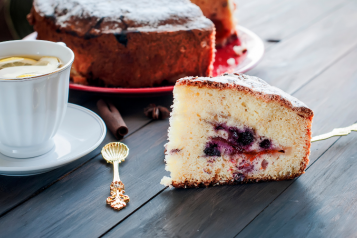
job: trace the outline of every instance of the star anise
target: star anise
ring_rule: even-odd
[[[160,119],[165,119],[169,117],[170,113],[170,111],[165,107],[161,106],[157,106],[154,104],[150,104],[149,106],[144,109],[144,113],[146,116],[155,120]]]

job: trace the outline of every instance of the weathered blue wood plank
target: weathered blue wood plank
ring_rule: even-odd
[[[100,156],[94,159],[70,174],[59,180],[60,175],[51,181],[58,181],[44,191],[18,207],[0,219],[1,231],[10,236],[71,236],[96,236],[105,232],[129,215],[163,189],[157,184],[164,173],[163,167],[163,144],[166,137],[167,124],[155,123],[156,128],[160,128],[153,137],[145,128],[139,131],[141,138],[133,136],[130,147],[131,151],[154,163],[153,167],[139,168],[145,161],[136,159],[136,166],[123,163],[123,171],[132,179],[127,186],[127,192],[133,200],[127,209],[116,214],[104,205],[104,200],[109,190],[107,182],[111,180],[111,169],[100,162]],[[231,187],[226,187],[176,192],[176,190],[165,191],[163,200],[153,199],[139,211],[150,205],[152,209],[143,214],[130,217],[113,230],[109,235],[128,234],[134,234],[136,230],[126,224],[130,220],[144,234],[150,234],[150,230],[157,230],[159,234],[171,235],[175,228],[181,236],[197,235],[202,234],[202,227],[207,229],[203,234],[214,235],[213,229],[218,227],[226,233],[220,233],[221,237],[237,227],[243,226],[270,202],[264,199],[256,198],[257,194],[266,196],[270,193],[275,198],[285,189],[290,182],[253,184]],[[356,42],[354,32],[349,34],[350,38],[341,40],[341,35],[346,33],[355,26],[350,21],[353,16],[352,11],[348,11],[344,8],[335,10],[340,13],[329,17],[302,31],[300,27],[304,28],[317,20],[311,17],[309,21],[301,20],[302,26],[298,21],[287,28],[297,28],[285,36],[289,37],[297,32],[302,32],[277,45],[262,63],[263,67],[251,72],[264,75],[266,71],[272,72],[275,68],[284,71],[269,74],[268,81],[291,92],[318,75],[346,52],[350,50]],[[301,89],[296,95],[311,106],[317,105],[308,101],[322,98],[318,102],[318,112],[324,119],[317,117],[315,121],[322,120],[316,127],[314,122],[314,133],[327,132],[334,121],[339,126],[343,126],[350,122],[347,117],[337,121],[330,117],[332,109],[341,114],[343,110],[336,107],[336,102],[319,97],[313,97]],[[332,141],[323,142],[318,146],[314,146],[311,158],[315,160],[331,145]],[[324,11],[321,17],[339,5],[339,0],[336,5],[328,5],[328,11],[324,10],[324,4],[314,10]],[[196,221],[199,229],[180,226],[182,220],[187,224],[192,224],[186,221]],[[242,211],[236,208],[246,209],[245,217],[237,221],[229,218],[235,218]],[[156,211],[169,211],[164,209],[174,209],[175,215],[165,214],[160,217]],[[150,144],[150,149],[143,150],[135,145],[134,141],[140,141],[145,146]],[[298,67],[287,67],[288,64],[298,64],[305,60],[315,63],[314,67],[304,62]],[[42,185],[26,194],[26,198],[43,188]],[[230,200],[238,204],[234,211],[228,205]],[[293,50],[292,54],[288,54],[294,47],[298,47],[305,55],[300,55],[297,50]],[[236,195],[222,200],[221,194],[231,194]],[[297,5],[297,12],[304,10],[306,5]],[[275,77],[280,78],[282,72],[285,81],[274,81]],[[41,177],[30,185],[35,186],[41,183]],[[293,83],[293,88],[285,84],[286,80]],[[323,91],[328,89],[332,85],[324,85]],[[184,213],[190,210],[200,211],[188,214]],[[156,143],[152,144],[157,137],[162,136]],[[20,188],[15,194],[22,196]],[[161,226],[164,218],[167,222],[165,226]],[[284,58],[283,50],[287,54],[288,60]],[[274,21],[274,27],[278,27],[278,21]],[[50,179],[45,182],[46,186],[51,183]],[[144,184],[144,190],[137,184]],[[125,228],[128,233],[121,233]],[[303,37],[311,37],[310,41]],[[306,71],[304,74],[295,72]],[[351,93],[343,91],[344,95]],[[273,14],[268,11],[264,14]],[[239,200],[244,202],[239,205]],[[140,177],[145,173],[146,177]],[[19,188],[19,184],[14,184]]]
[[[357,157],[357,133],[353,132],[350,136],[344,137],[337,141],[335,145],[308,169],[307,173],[296,181],[280,196],[275,200],[236,237],[301,237],[305,238],[310,237],[356,237],[357,231],[356,221],[357,215],[357,172],[357,165],[356,161]]]
[[[294,0],[290,1],[278,0],[257,0],[251,1],[239,0],[236,1],[237,5],[236,17],[241,25],[246,27],[258,34],[264,41],[268,52],[275,46],[280,44],[265,42],[269,39],[273,39],[280,40],[281,43],[301,32],[305,30],[313,24],[317,22],[331,14],[346,3],[346,0],[331,1],[321,0]]]
[[[272,85],[276,86],[290,93],[293,93],[312,78],[320,74],[353,48],[357,43],[354,39],[357,39],[357,22],[356,17],[357,5],[357,1],[346,1],[345,5],[337,9],[329,14],[324,18],[305,29],[300,31],[292,37],[282,41],[266,54],[258,66],[249,72],[250,75],[254,75],[263,79]],[[291,15],[292,18],[300,19],[304,17],[301,14],[302,9],[298,9],[297,15]],[[314,1],[307,1],[312,4]],[[306,4],[306,8],[311,7]],[[273,27],[267,25],[266,28]],[[323,3],[320,8],[323,8]]]

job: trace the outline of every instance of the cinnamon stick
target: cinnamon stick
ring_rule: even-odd
[[[100,115],[103,119],[107,126],[107,127],[117,139],[120,139],[124,137],[128,132],[128,128],[125,123],[120,113],[114,105],[110,102],[105,101],[101,98],[97,103],[98,110]]]

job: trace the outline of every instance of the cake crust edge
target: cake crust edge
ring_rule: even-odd
[[[222,90],[227,89],[235,90],[251,94],[266,101],[276,101],[298,113],[300,117],[301,116],[305,118],[310,118],[311,120],[314,115],[312,110],[295,98],[279,89],[271,86],[264,81],[258,78],[242,74],[235,73],[233,74],[225,74],[222,76],[232,76],[238,78],[236,79],[242,78],[253,83],[254,86],[254,80],[259,80],[259,85],[269,89],[274,89],[273,93],[269,94],[255,90],[253,87],[250,87],[240,84],[238,80],[233,83],[229,82],[216,81],[215,78],[209,77],[186,77],[181,79],[176,82],[176,85],[185,85],[190,86],[203,87]],[[293,105],[292,100],[294,103]]]
[[[198,188],[202,187],[202,188],[215,186],[230,185],[234,185],[252,183],[260,182],[277,181],[291,180],[298,177],[306,172],[304,171],[307,166],[309,161],[308,157],[307,155],[304,159],[299,171],[295,174],[288,176],[273,178],[268,176],[255,178],[245,178],[241,181],[233,180],[235,179],[229,180],[221,181],[215,178],[214,177],[211,181],[203,182],[190,182],[186,181],[184,182],[180,182],[172,181],[171,187],[172,186],[176,188]]]

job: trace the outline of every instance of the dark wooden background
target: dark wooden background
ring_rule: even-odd
[[[12,177],[0,176],[0,237],[217,237],[357,237],[357,132],[342,138],[337,137],[312,144],[310,162],[305,174],[294,180],[278,182],[255,183],[242,185],[215,187],[203,189],[169,189],[159,184],[161,178],[168,174],[164,169],[164,146],[167,138],[168,121],[151,121],[143,115],[143,108],[150,102],[170,107],[173,95],[158,97],[134,98],[112,97],[129,127],[130,132],[122,141],[130,147],[130,154],[126,161],[120,165],[121,176],[131,200],[127,208],[118,212],[105,205],[112,177],[112,167],[103,160],[100,154],[101,146],[115,139],[109,131],[102,145],[86,156],[66,166],[44,174],[28,177]],[[313,125],[313,135],[321,134],[336,128],[350,125],[357,122],[357,0],[239,0],[237,15],[240,24],[254,31],[265,41],[266,53],[259,65],[246,74],[257,76],[297,97],[313,109],[315,115]],[[70,102],[84,106],[96,112],[96,100],[106,96],[70,90]]]

